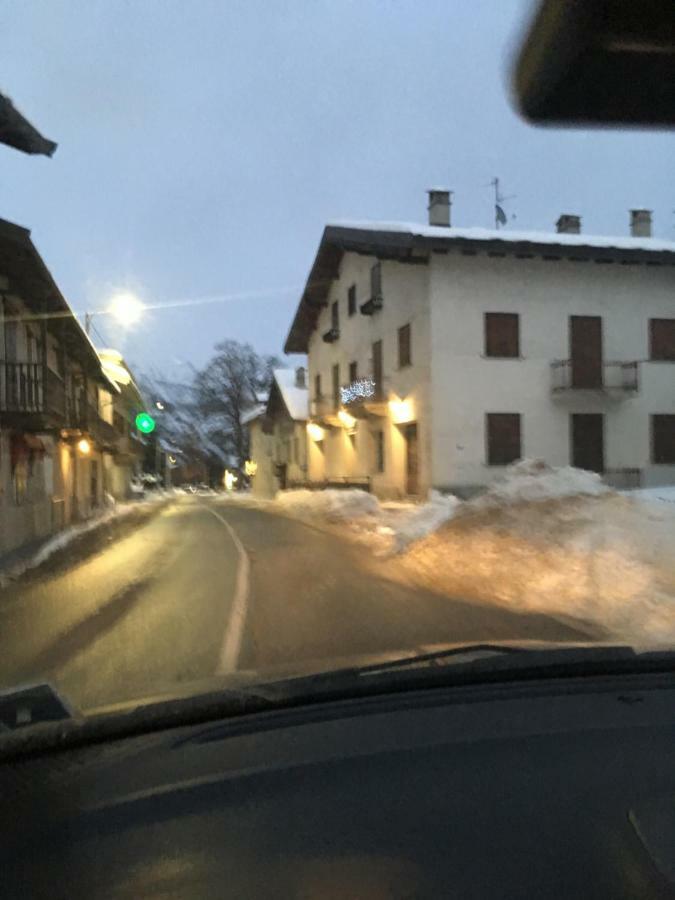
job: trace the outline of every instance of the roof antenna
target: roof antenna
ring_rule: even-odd
[[[499,184],[499,179],[496,175],[490,183],[490,186],[494,187],[495,193],[495,227],[497,230],[502,226],[507,225],[507,217],[503,207],[503,204],[507,201],[516,197],[516,195],[505,196],[500,193]]]

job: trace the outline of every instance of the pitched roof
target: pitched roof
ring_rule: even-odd
[[[537,255],[560,258],[594,259],[605,262],[622,262],[655,265],[675,265],[675,242],[645,237],[620,237],[550,232],[504,230],[431,226],[404,222],[342,221],[328,224],[325,228],[309,275],[284,347],[286,353],[307,353],[309,339],[321,309],[326,303],[331,283],[336,278],[343,253],[351,251],[375,256],[380,259],[392,259],[414,263],[425,263],[432,252],[456,251],[471,255],[481,252],[522,257]]]
[[[275,384],[280,393],[289,415],[294,421],[304,421],[308,419],[309,413],[309,392],[307,387],[297,387],[296,382],[296,374],[294,369],[273,369],[273,388]]]
[[[265,414],[266,408],[266,403],[258,403],[242,413],[240,417],[240,423],[243,425],[248,424]]]

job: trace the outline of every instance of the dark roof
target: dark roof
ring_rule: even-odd
[[[8,278],[10,287],[3,293],[16,293],[37,319],[46,315],[48,327],[55,333],[62,335],[71,353],[87,366],[88,370],[105,384],[109,384],[102,371],[97,351],[68,304],[31,239],[30,230],[0,218],[0,275]]]
[[[57,147],[56,143],[43,137],[14,106],[10,99],[0,93],[0,142],[29,154],[39,154],[51,157]]]
[[[425,263],[432,252],[443,253],[454,251],[469,255],[514,256],[520,258],[544,257],[548,259],[585,259],[608,263],[615,262],[655,265],[675,265],[675,242],[650,238],[616,237],[558,233],[430,226],[393,222],[348,222],[326,226],[284,346],[285,353],[307,353],[309,337],[314,329],[321,309],[326,305],[331,283],[337,277],[343,254],[350,251],[383,259],[390,259],[411,263]]]

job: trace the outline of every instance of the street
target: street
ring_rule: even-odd
[[[238,670],[264,670],[269,667],[283,667],[335,659],[342,666],[350,655],[394,651],[431,643],[508,639],[585,640],[588,635],[545,615],[519,613],[444,597],[387,579],[387,560],[374,560],[363,548],[299,521],[209,498],[186,498],[172,502],[139,527],[63,570],[18,583],[0,593],[0,688],[49,679],[77,707],[84,709],[155,694],[187,683]]]

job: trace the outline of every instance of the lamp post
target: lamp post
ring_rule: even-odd
[[[132,326],[139,322],[143,315],[145,308],[144,304],[133,294],[127,292],[114,295],[106,309],[93,312],[85,312],[85,331],[87,335],[90,335],[92,319],[94,315],[101,314],[111,315],[117,323],[127,328]]]

